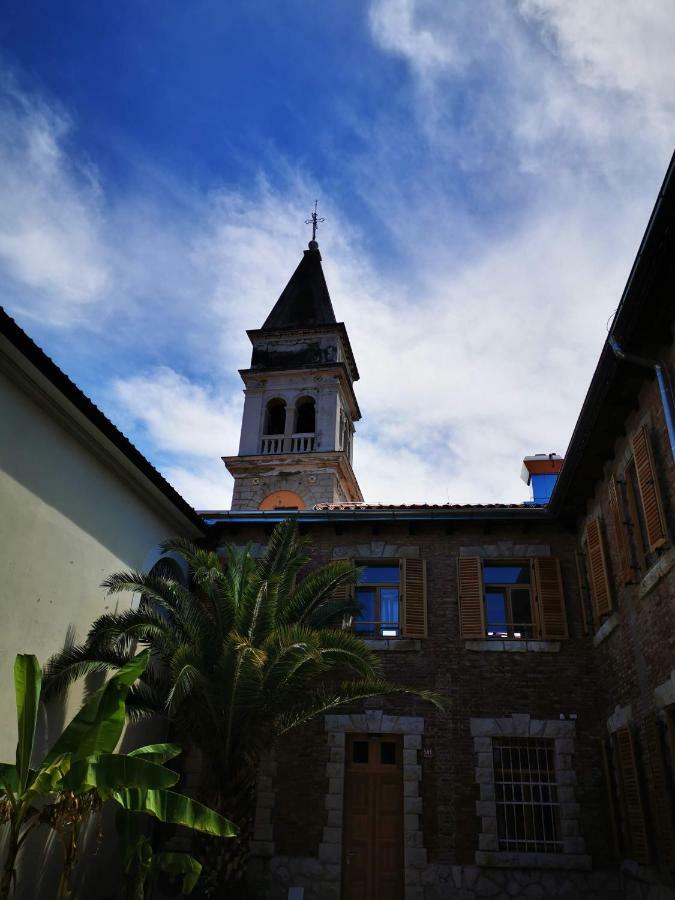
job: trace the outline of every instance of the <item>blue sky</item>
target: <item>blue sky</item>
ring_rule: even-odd
[[[326,274],[337,315],[347,323],[362,377],[356,388],[364,416],[357,431],[355,467],[367,500],[388,502],[517,500],[528,495],[518,476],[524,453],[564,450],[671,153],[675,128],[675,3],[671,0],[623,0],[618,13],[602,0],[333,0],[320,4],[250,0],[239,2],[48,2],[6,0],[0,27],[0,286],[3,305],[135,442],[189,500],[199,507],[227,507],[232,486],[219,457],[236,452],[242,396],[236,370],[249,362],[245,328],[260,326],[292,271],[309,236],[304,222],[316,196],[327,221],[319,234]]]

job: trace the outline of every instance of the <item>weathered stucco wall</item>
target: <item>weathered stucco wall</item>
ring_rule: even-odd
[[[131,597],[108,598],[99,585],[105,576],[120,569],[148,567],[156,560],[158,543],[179,531],[177,523],[137,492],[130,480],[92,441],[88,446],[65,419],[60,420],[58,407],[49,408],[0,370],[0,622],[0,721],[0,761],[13,759],[16,740],[16,720],[12,670],[14,658],[17,652],[34,653],[42,663],[63,645],[71,628],[76,639],[83,639],[91,622],[104,612],[131,601]],[[43,723],[40,741],[49,743],[65,718],[63,711]],[[69,716],[79,703],[79,691],[71,691],[65,716]]]

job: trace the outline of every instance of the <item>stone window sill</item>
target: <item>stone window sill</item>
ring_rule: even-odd
[[[562,644],[558,641],[526,640],[485,640],[467,640],[464,645],[466,650],[484,652],[559,652]]]
[[[609,616],[597,630],[593,637],[593,644],[595,648],[601,643],[621,624],[617,614],[614,613]]]
[[[506,868],[535,868],[577,870],[591,870],[591,857],[585,854],[559,853],[520,853],[501,851],[476,851],[475,856],[476,865],[483,866]]]
[[[419,651],[422,647],[422,640],[405,638],[398,638],[394,639],[381,639],[383,640],[367,639],[363,642],[372,649],[380,651],[397,651],[401,652],[408,651]]]
[[[638,597],[641,598],[647,595],[673,567],[675,564],[675,547],[672,547],[661,555],[651,568],[646,573],[639,584],[638,589]]]

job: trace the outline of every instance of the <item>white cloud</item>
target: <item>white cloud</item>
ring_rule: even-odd
[[[0,109],[0,257],[6,276],[25,287],[18,304],[24,314],[40,319],[44,309],[49,309],[53,322],[69,322],[87,314],[84,310],[100,297],[108,282],[108,264],[103,243],[99,238],[101,224],[100,193],[95,173],[90,166],[75,163],[65,150],[71,123],[63,112],[17,90],[6,76],[0,83],[3,99]]]
[[[357,122],[366,152],[339,163],[344,180],[328,189],[286,165],[253,181],[200,194],[149,170],[163,189],[130,192],[110,200],[87,166],[78,166],[68,149],[68,119],[33,101],[14,107],[13,138],[0,137],[0,164],[9,159],[11,178],[0,176],[0,209],[6,196],[19,221],[18,199],[24,190],[29,200],[23,235],[42,222],[45,244],[11,241],[10,216],[0,212],[0,259],[16,284],[19,308],[58,324],[116,327],[136,358],[108,391],[116,422],[142,437],[158,466],[189,501],[204,509],[228,505],[231,487],[220,457],[237,451],[242,395],[236,369],[248,365],[250,349],[244,330],[260,326],[301,257],[306,197],[320,196],[327,223],[320,237],[326,275],[337,316],[347,324],[362,378],[355,387],[365,417],[356,430],[355,469],[367,499],[388,502],[506,502],[527,496],[518,474],[523,454],[564,450],[649,214],[672,143],[672,98],[668,86],[675,73],[664,4],[626,3],[625,22],[594,0],[447,3],[442,0],[373,0],[370,31],[379,49],[406,61],[409,70],[401,86],[406,121],[387,103],[370,122]],[[340,189],[359,195],[389,243],[386,252],[348,218],[340,201]],[[49,197],[60,198],[61,221]]]
[[[119,378],[112,383],[112,392],[115,400],[122,408],[124,415],[142,426],[155,447],[169,454],[196,457],[219,457],[227,451],[234,454],[240,426],[242,402],[239,395],[228,397],[203,385],[190,382],[187,378],[168,367],[159,368],[123,379]]]

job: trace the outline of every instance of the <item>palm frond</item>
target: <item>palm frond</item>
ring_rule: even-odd
[[[335,561],[310,573],[299,583],[279,612],[279,622],[285,624],[295,621],[309,622],[315,612],[318,613],[324,603],[331,603],[331,613],[335,615],[337,620],[342,620],[338,613],[340,601],[334,598],[336,589],[355,584],[360,570],[347,562]],[[345,596],[344,601],[344,613],[349,614],[354,612],[354,602]]]
[[[350,703],[372,697],[399,694],[408,694],[432,704],[441,712],[445,712],[444,700],[432,691],[418,691],[380,679],[361,679],[342,682],[336,689],[324,688],[310,694],[300,703],[281,715],[277,721],[278,734],[282,735],[320,715]]]
[[[96,673],[115,671],[127,663],[135,653],[129,648],[103,648],[95,650],[86,643],[78,645],[72,645],[53,655],[46,663],[43,670],[42,691],[46,700],[64,694],[70,684],[80,678]]]

